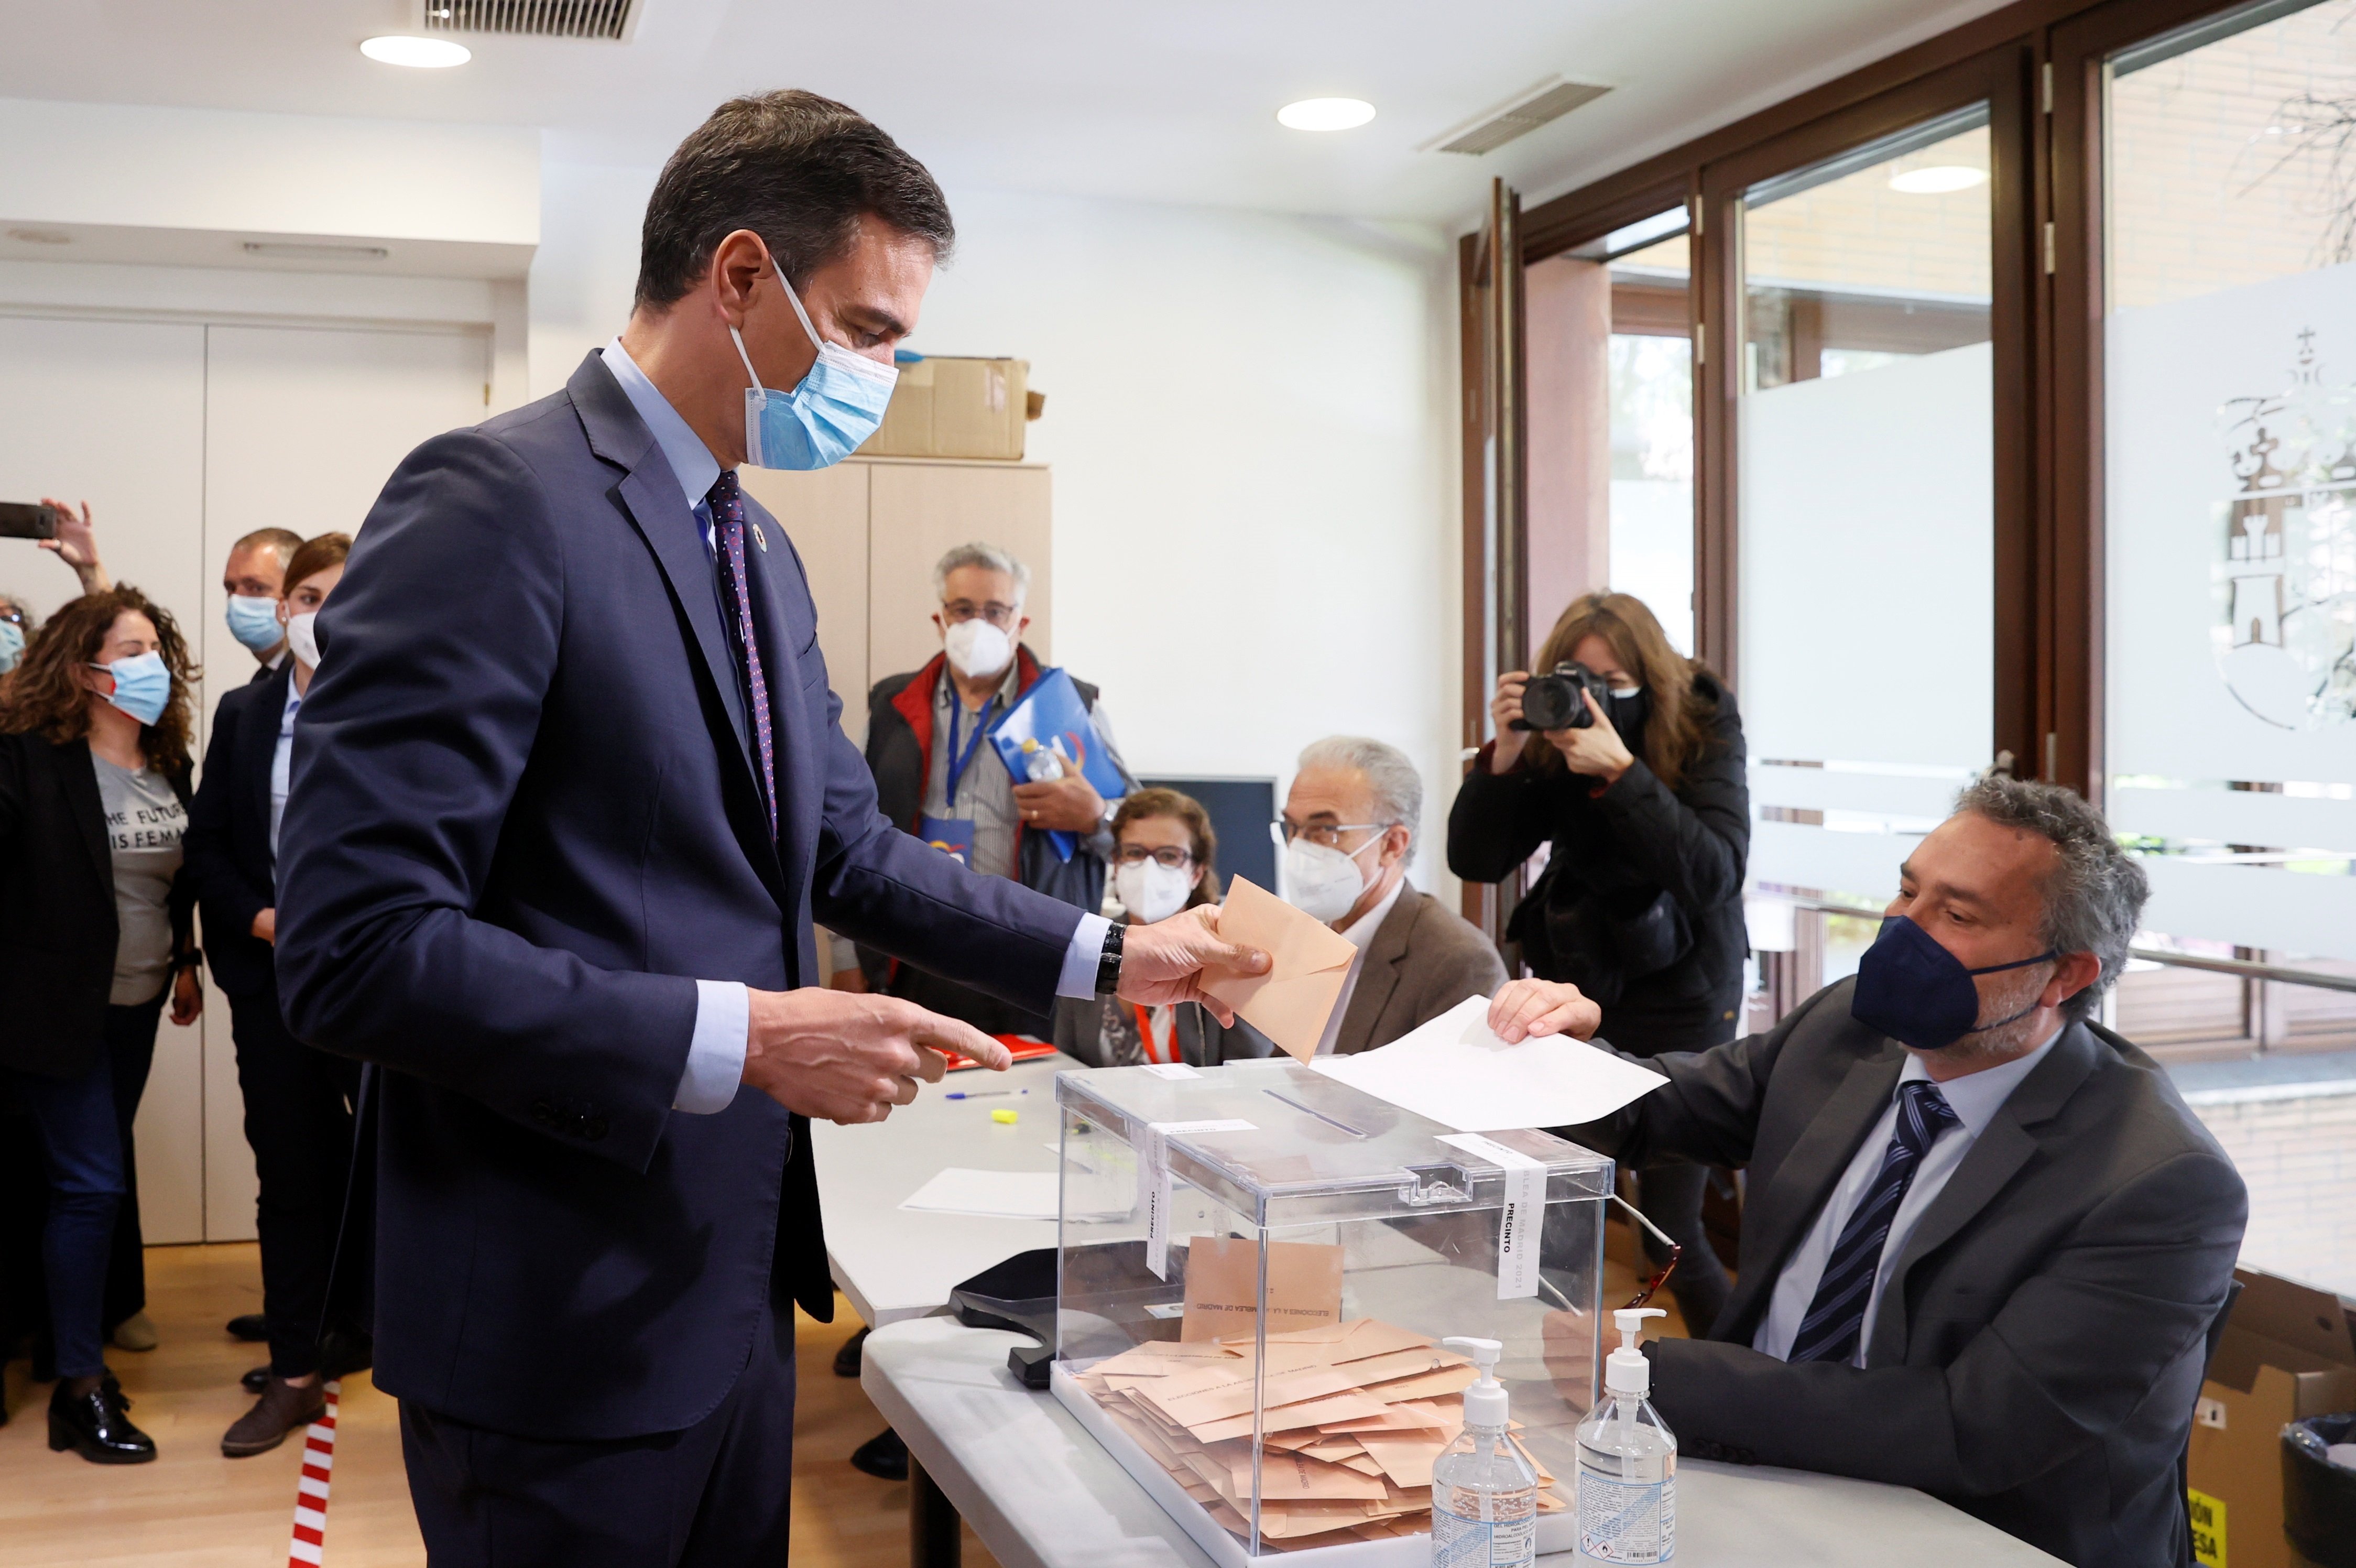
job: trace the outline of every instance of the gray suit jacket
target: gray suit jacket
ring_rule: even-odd
[[[2245,1188],[2228,1158],[2148,1057],[2100,1026],[2070,1025],[1974,1145],[1891,1264],[1863,1367],[1785,1362],[1749,1348],[1781,1271],[1894,1091],[1904,1050],[1850,1017],[1847,980],[1818,993],[1772,1031],[1700,1052],[1651,1058],[1670,1082],[1610,1120],[1572,1130],[1572,1136],[1633,1164],[1661,1154],[1748,1169],[1739,1285],[1708,1339],[1655,1343],[1655,1401],[1689,1454],[1835,1473],[1919,1487],[2082,1568],[2153,1568],[2187,1560],[2177,1474],[2203,1369],[2204,1331],[2223,1303],[2247,1216]]]
[[[1348,1055],[1387,1045],[1472,995],[1493,995],[1507,978],[1497,950],[1479,930],[1431,896],[1408,885],[1372,936],[1336,1036],[1334,1054]],[[1206,1017],[1205,1026],[1211,1032],[1242,1036],[1241,1043],[1228,1042],[1215,1059],[1225,1061],[1273,1054],[1274,1047],[1255,1029],[1240,1021],[1226,1032]]]
[[[1496,948],[1474,927],[1430,895],[1408,886],[1373,935],[1333,1047],[1337,1055],[1352,1054],[1387,1045],[1472,995],[1492,996],[1507,977]]]

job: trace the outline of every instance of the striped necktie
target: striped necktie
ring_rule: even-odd
[[[1944,1129],[1961,1122],[1934,1082],[1912,1079],[1901,1085],[1897,1122],[1876,1177],[1847,1220],[1832,1250],[1807,1313],[1794,1337],[1788,1361],[1848,1361],[1854,1355],[1883,1250],[1891,1225],[1923,1156]]]
[[[713,519],[720,562],[720,585],[723,603],[732,618],[743,662],[761,786],[773,840],[777,829],[772,725],[765,674],[754,627],[744,545],[745,516],[744,501],[736,473],[724,469],[706,496]]]

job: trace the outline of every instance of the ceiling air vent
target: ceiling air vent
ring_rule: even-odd
[[[423,0],[423,23],[426,31],[504,34],[536,37],[627,41],[643,0]]]
[[[1610,87],[1551,78],[1429,143],[1421,150],[1478,156],[1492,151],[1610,91]]]

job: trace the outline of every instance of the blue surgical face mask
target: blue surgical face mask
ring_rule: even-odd
[[[161,718],[170,700],[173,677],[159,652],[149,651],[107,663],[94,663],[91,667],[107,672],[114,679],[114,691],[104,699],[121,711],[138,720],[144,725],[152,725]]]
[[[779,272],[778,284],[817,349],[817,359],[798,387],[789,392],[763,389],[737,328],[729,328],[752,384],[745,392],[746,461],[756,467],[789,470],[811,470],[831,467],[863,445],[880,426],[896,382],[898,371],[819,338],[796,294]]]
[[[276,615],[278,602],[275,598],[238,595],[228,598],[226,616],[228,627],[236,641],[255,653],[265,653],[277,645],[284,634]]]
[[[0,620],[0,674],[14,669],[27,646],[23,629],[13,621]]]
[[[1874,942],[1860,959],[1851,1002],[1852,1017],[1904,1045],[1925,1050],[1946,1048],[1969,1035],[2003,1026],[2036,1010],[2036,1003],[2009,1016],[1983,1026],[1977,1023],[1981,1002],[1973,977],[2044,963],[2060,956],[2054,950],[2008,963],[1969,969],[1912,920],[1901,916],[1885,919]]]

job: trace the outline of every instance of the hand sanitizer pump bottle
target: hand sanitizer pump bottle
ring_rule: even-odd
[[[1676,1440],[1649,1400],[1649,1362],[1637,1347],[1644,1317],[1666,1316],[1660,1308],[1617,1310],[1614,1322],[1624,1342],[1606,1359],[1606,1397],[1578,1428],[1577,1510],[1581,1559],[1612,1563],[1649,1564],[1670,1563],[1674,1553]]]
[[[1464,1430],[1435,1461],[1432,1473],[1432,1562],[1435,1568],[1529,1568],[1536,1561],[1537,1472],[1508,1437],[1508,1396],[1494,1374],[1503,1346],[1494,1338],[1453,1337],[1441,1343],[1472,1358],[1480,1379],[1463,1392]]]

